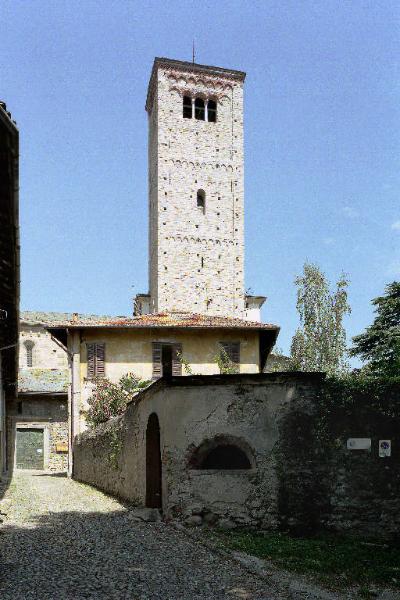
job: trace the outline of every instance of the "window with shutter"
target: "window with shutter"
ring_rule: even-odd
[[[180,358],[182,354],[182,344],[173,344],[172,347],[172,375],[175,376],[181,376],[182,374],[182,363],[180,359]]]
[[[91,379],[95,377],[105,377],[105,343],[87,343],[87,378]]]
[[[240,342],[220,342],[220,345],[225,352],[228,358],[235,370],[238,374],[240,371]]]
[[[87,377],[88,379],[92,379],[95,375],[95,344],[91,343],[87,345]]]
[[[153,363],[152,380],[155,380],[162,377],[162,344],[158,342],[152,342],[152,359]]]
[[[97,377],[104,377],[105,375],[105,344],[103,343],[99,343],[97,344],[96,345],[96,365],[95,372]]]

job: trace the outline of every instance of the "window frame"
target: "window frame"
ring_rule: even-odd
[[[195,96],[194,109],[194,116],[195,120],[204,121],[206,121],[206,102],[203,97],[198,96],[196,98]],[[198,106],[197,104],[198,104],[202,103],[202,106]]]
[[[235,369],[235,374],[240,374],[240,366],[241,362],[240,359],[241,341],[220,341],[219,344],[220,349],[224,350],[232,364]]]
[[[24,343],[25,349],[26,367],[31,368],[33,367],[33,350],[35,343],[31,340],[26,340]]]
[[[97,378],[105,378],[105,342],[87,342],[86,347],[87,357],[86,355],[87,363],[87,379],[90,380]]]
[[[183,118],[190,119],[192,119],[193,115],[192,104],[192,97],[187,95],[183,95],[182,108],[182,114]],[[186,104],[185,104],[185,100],[187,100],[191,102]],[[187,110],[187,114],[185,114],[185,109]]]

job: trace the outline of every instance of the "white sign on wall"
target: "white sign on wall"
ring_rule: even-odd
[[[371,450],[371,438],[349,438],[347,441],[347,449],[352,450]]]
[[[379,440],[379,457],[390,457],[391,455],[391,440]]]

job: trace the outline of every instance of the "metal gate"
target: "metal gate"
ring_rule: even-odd
[[[16,441],[16,467],[20,469],[44,469],[44,429],[28,428],[22,428],[17,430]]]

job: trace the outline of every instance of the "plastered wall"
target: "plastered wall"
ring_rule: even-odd
[[[124,415],[78,437],[74,451],[74,474],[76,478],[140,505],[146,502],[146,429],[151,413],[158,415],[161,433],[162,483],[162,504],[164,516],[195,524],[213,523],[223,527],[250,526],[261,528],[291,530],[301,533],[327,529],[356,535],[388,538],[398,535],[400,524],[400,463],[398,422],[399,414],[395,397],[367,404],[364,397],[346,408],[332,404],[327,414],[321,399],[323,380],[320,374],[274,374],[176,378],[169,382],[161,380],[143,392],[137,404],[131,403]],[[246,448],[253,468],[233,471],[193,469],[192,458],[203,441],[225,438]],[[371,437],[371,451],[352,451],[346,445],[350,437]],[[392,454],[384,459],[378,455],[379,440],[391,438]]]

